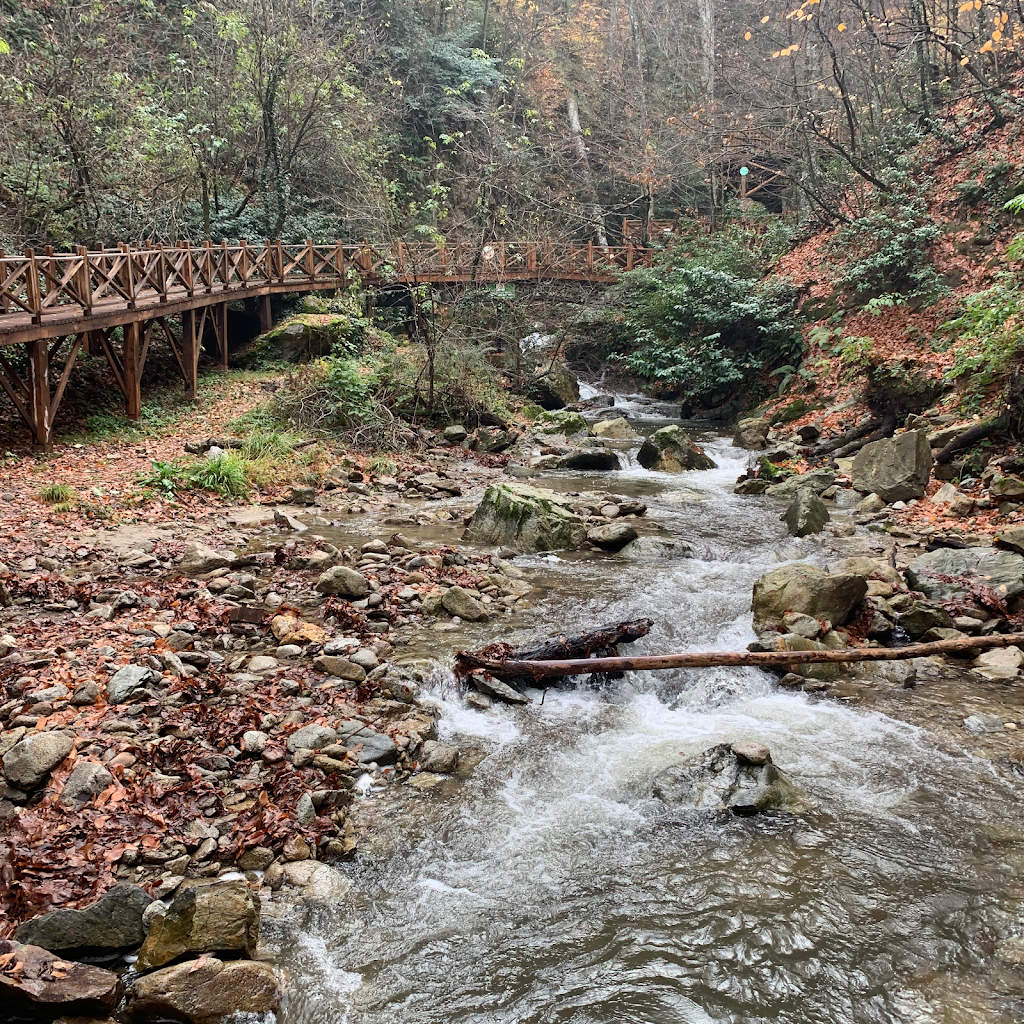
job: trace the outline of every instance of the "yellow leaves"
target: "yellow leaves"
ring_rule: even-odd
[[[960,66],[966,66],[970,61],[970,56],[964,56],[960,61]]]
[[[770,19],[770,15],[765,15],[761,20],[761,24],[763,24],[767,23]]]
[[[744,36],[745,41],[750,41],[752,37],[752,33],[749,31],[747,31]]]
[[[983,45],[982,45],[979,52],[984,53],[993,51],[993,45],[991,40],[989,40]]]
[[[961,14],[974,9],[974,0],[967,0],[959,6],[958,11]]]
[[[837,27],[838,31],[841,32],[845,30],[847,26],[843,23],[839,23]]]
[[[992,41],[997,42],[1002,39],[1002,32],[997,28],[992,34]]]
[[[772,54],[772,59],[779,57],[785,57],[797,52],[800,48],[800,44],[794,43],[787,47]]]

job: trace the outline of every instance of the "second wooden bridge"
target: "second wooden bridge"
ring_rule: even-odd
[[[228,366],[227,302],[242,299],[257,300],[261,333],[271,329],[270,296],[332,290],[348,286],[479,284],[552,280],[613,283],[621,272],[650,264],[651,250],[628,245],[615,247],[550,242],[495,242],[477,246],[396,243],[387,250],[367,243],[321,245],[308,240],[304,244],[222,245],[127,245],[93,251],[80,247],[72,253],[26,251],[18,257],[0,252],[0,384],[31,431],[35,448],[45,450],[51,445],[54,419],[78,355],[83,349],[105,356],[124,395],[128,418],[141,418],[141,377],[153,338],[167,340],[182,372],[189,397],[195,397],[199,356],[209,326],[221,370]],[[24,358],[11,359],[19,350],[23,346]],[[167,322],[180,317],[180,325]]]

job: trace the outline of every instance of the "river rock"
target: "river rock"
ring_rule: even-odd
[[[767,436],[770,429],[768,419],[757,417],[738,420],[732,441],[737,446],[748,449],[763,449],[767,443]]]
[[[376,763],[383,766],[396,763],[397,757],[397,746],[390,737],[367,727],[356,728],[360,723],[353,721],[346,721],[341,726],[340,733],[348,750],[360,749],[355,753],[358,763]]]
[[[219,551],[198,542],[192,542],[187,545],[184,555],[176,567],[178,572],[185,576],[192,577],[206,574],[220,568],[229,567],[237,561],[237,557],[232,551]]]
[[[334,566],[327,570],[319,578],[315,589],[320,593],[327,595],[334,595],[352,599],[361,599],[369,593],[369,582],[366,577],[352,569],[345,566]]]
[[[989,587],[1004,600],[1024,594],[1024,556],[1007,551],[990,548],[938,548],[915,557],[907,566],[906,577],[911,587],[933,598],[945,601],[970,595],[970,587],[982,586]],[[964,577],[963,583],[942,579],[938,577]]]
[[[1014,525],[1006,528],[1000,531],[996,538],[996,544],[1002,547],[1008,548],[1018,553],[1024,553],[1024,525]]]
[[[188,953],[207,953],[228,952],[251,957],[256,947],[259,933],[259,902],[244,881],[217,882],[179,889],[166,913],[153,919],[134,968],[141,972],[160,967]]]
[[[608,449],[598,448],[579,448],[559,458],[558,463],[559,468],[571,470],[597,472],[616,471],[622,468],[617,452]]]
[[[684,540],[647,535],[637,537],[618,551],[619,556],[638,561],[659,561],[689,558],[693,558],[693,548]]]
[[[866,493],[875,493],[885,502],[905,501],[923,496],[931,473],[932,456],[926,433],[922,431],[907,431],[895,437],[880,440],[864,446],[854,459],[852,470],[853,485],[856,490]]]
[[[823,502],[810,487],[798,490],[784,514],[780,517],[786,524],[790,534],[796,537],[803,537],[821,532],[830,519],[830,515]]]
[[[921,638],[926,633],[934,629],[949,629],[952,625],[952,619],[948,612],[940,606],[929,601],[919,600],[913,602],[909,607],[898,615],[898,624],[912,638]]]
[[[213,957],[174,965],[136,979],[127,991],[126,1008],[132,1020],[146,1023],[157,1020],[171,1020],[189,1024],[215,1024],[230,1015],[241,1014],[261,1015],[278,1012],[283,996],[282,987],[274,967],[267,963],[241,960],[226,963]]]
[[[716,811],[730,810],[736,815],[748,815],[770,811],[800,814],[814,807],[810,797],[773,764],[767,747],[759,743],[722,743],[696,756],[662,771],[653,782],[653,795],[669,805]]]
[[[545,412],[538,416],[533,425],[533,432],[539,435],[545,435],[544,439],[545,443],[554,443],[558,437],[568,440],[587,437],[590,432],[588,424],[580,413],[568,410],[561,410],[552,412]]]
[[[614,419],[603,420],[594,424],[592,431],[595,436],[603,438],[618,439],[631,439],[637,437],[637,433],[625,417],[619,417]]]
[[[674,473],[678,473],[689,470],[707,470],[717,468],[717,464],[700,449],[678,425],[671,425],[661,428],[644,440],[637,457],[639,464],[648,470]]]
[[[833,485],[836,475],[829,470],[821,469],[816,469],[804,474],[793,475],[780,483],[768,486],[766,493],[770,496],[777,497],[790,497],[805,489],[819,495]]]
[[[60,764],[70,753],[74,745],[70,736],[60,732],[31,733],[13,746],[3,757],[3,773],[7,781],[24,790],[31,790],[46,780],[52,770]]]
[[[843,624],[867,593],[867,582],[864,576],[852,574],[829,574],[807,563],[795,563],[772,570],[761,577],[754,583],[752,603],[754,631],[760,634],[771,628],[782,627],[784,614],[789,611],[802,612],[819,620],[828,620],[834,625]]]
[[[456,770],[460,753],[457,747],[431,740],[426,740],[423,744],[420,759],[420,766],[421,770],[434,773],[450,774]]]
[[[482,672],[471,674],[470,680],[476,689],[482,694],[488,697],[492,697],[507,703],[515,705],[524,705],[532,702],[529,698],[503,681]]]
[[[1021,675],[1021,670],[1024,665],[1024,654],[1016,645],[1004,648],[986,651],[978,655],[972,663],[975,672],[989,679],[1002,679],[1015,678]]]
[[[458,424],[446,426],[443,432],[444,440],[449,443],[457,445],[465,441],[468,436],[468,432],[464,425]]]
[[[442,596],[442,605],[449,614],[471,622],[485,622],[489,620],[489,615],[484,605],[465,588],[454,586],[445,591]]]
[[[736,483],[733,489],[733,493],[744,495],[757,495],[764,494],[771,485],[769,480],[759,477],[746,477]]]
[[[108,703],[118,704],[127,700],[133,692],[149,681],[153,674],[153,670],[144,666],[131,664],[122,667],[111,676],[106,685]]]
[[[114,782],[114,777],[101,763],[80,758],[65,783],[60,798],[62,802],[77,806],[81,806],[97,796]],[[49,949],[54,948],[44,943],[37,943]]]
[[[586,525],[561,496],[552,491],[523,484],[502,481],[488,487],[466,530],[464,541],[505,546],[524,552],[577,549],[586,538]]]
[[[1024,480],[1014,476],[996,476],[989,484],[988,489],[990,497],[1002,500],[1019,500],[1024,498]]]
[[[120,1002],[125,987],[116,973],[96,967],[64,960],[43,948],[10,940],[0,940],[0,956],[4,964],[0,974],[0,1011],[2,1019],[9,1020],[20,1016],[54,1018],[63,1014],[106,1017]]]
[[[288,737],[287,748],[291,752],[301,749],[317,750],[336,742],[338,734],[335,729],[325,726],[313,724],[298,729]]]
[[[331,655],[320,655],[313,659],[314,667],[333,676],[352,682],[358,683],[363,681],[367,674],[363,667],[345,658]]]
[[[637,531],[627,523],[619,522],[613,522],[590,529],[587,534],[587,540],[596,546],[608,551],[617,551],[638,538]]]
[[[559,410],[572,403],[578,402],[580,398],[578,381],[563,363],[554,362],[549,368],[537,374],[527,383],[524,394],[532,401],[546,410]]]
[[[17,928],[16,937],[19,942],[43,948],[57,954],[68,955],[101,955],[112,954],[138,946],[144,941],[143,914],[153,900],[145,891],[137,886],[123,883],[114,886],[97,902],[79,910],[59,909],[29,920]]]

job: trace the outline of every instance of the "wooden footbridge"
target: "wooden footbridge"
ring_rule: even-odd
[[[632,246],[612,247],[545,241],[446,246],[398,243],[386,250],[368,243],[320,245],[309,240],[296,246],[267,241],[264,245],[123,244],[111,249],[65,253],[25,251],[23,256],[9,256],[0,249],[0,384],[32,433],[35,448],[45,450],[50,446],[54,420],[77,357],[82,350],[105,356],[124,396],[128,418],[141,418],[141,377],[152,341],[167,341],[183,374],[188,395],[195,398],[199,358],[206,335],[212,340],[219,368],[228,369],[228,302],[243,299],[257,301],[262,333],[271,328],[270,295],[335,290],[357,283],[369,288],[390,284],[499,284],[504,282],[556,280],[611,284],[620,273],[650,263],[651,250]]]

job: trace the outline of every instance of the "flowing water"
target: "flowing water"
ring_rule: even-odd
[[[370,793],[359,811],[375,823],[372,839],[345,869],[356,884],[345,904],[289,912],[267,926],[293,977],[285,1024],[532,1024],[764,1022],[994,1024],[1024,1019],[1024,986],[992,953],[1000,939],[1024,933],[1021,905],[1024,846],[1017,792],[987,761],[942,754],[924,732],[869,711],[777,689],[771,676],[752,669],[633,674],[607,692],[551,691],[525,709],[469,710],[443,677],[432,693],[444,705],[440,738],[487,753],[476,767],[428,792]],[[632,649],[645,653],[691,649],[740,649],[751,640],[749,604],[752,581],[782,560],[813,555],[814,548],[786,537],[777,503],[730,493],[746,455],[718,437],[707,444],[721,469],[675,478],[641,472],[544,479],[560,489],[644,493],[658,522],[693,544],[697,559],[636,564],[608,555],[516,560],[545,589],[528,632],[554,631],[643,614],[656,619],[656,630]],[[651,777],[666,765],[720,742],[756,738],[770,744],[774,760],[812,793],[819,806],[804,817],[721,818],[674,813],[649,796]],[[474,646],[473,638],[438,633],[439,644]]]

